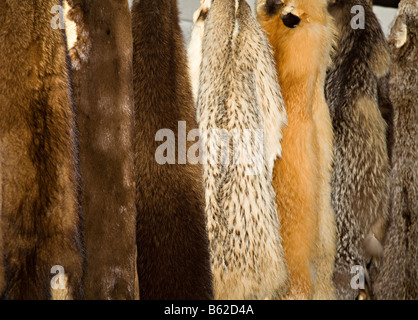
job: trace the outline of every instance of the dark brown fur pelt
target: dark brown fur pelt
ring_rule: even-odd
[[[51,28],[51,21],[55,15],[50,10],[61,2],[57,0],[7,0],[0,2],[0,128],[1,194],[0,213],[3,242],[2,253],[4,257],[5,279],[4,287],[0,295],[5,299],[18,299],[81,298],[83,257],[80,233],[81,220],[77,200],[77,182],[74,120],[66,61],[66,49],[62,30]],[[51,280],[55,274],[51,274],[51,268],[57,264],[64,268],[66,279],[66,289],[52,289]]]
[[[335,137],[335,155],[332,202],[335,211],[338,230],[337,245],[337,254],[334,277],[338,296],[342,299],[354,299],[360,293],[352,288],[350,284],[352,276],[351,269],[355,266],[367,266],[373,256],[373,262],[377,263],[382,251],[381,243],[384,236],[388,213],[389,167],[386,138],[386,125],[378,106],[378,79],[387,74],[390,62],[389,50],[379,23],[367,0],[336,0],[328,9],[335,19],[340,33],[336,51],[333,59],[334,65],[328,72],[326,87],[326,93],[332,117]],[[353,5],[361,5],[365,10],[365,29],[352,29],[350,22],[354,15],[350,12]]]
[[[139,0],[133,2],[132,13],[134,44],[134,75],[136,132],[135,141],[136,153],[135,157],[136,169],[138,224],[137,222],[138,267],[141,299],[212,299],[213,293],[209,257],[209,243],[205,224],[206,220],[204,213],[204,191],[201,165],[188,164],[158,164],[155,155],[156,150],[160,143],[155,141],[156,132],[163,128],[174,131],[177,140],[178,121],[186,121],[187,130],[198,128],[195,118],[195,112],[183,41],[179,24],[177,4],[176,0]],[[176,145],[176,157],[186,151],[184,147]]]
[[[389,87],[389,83],[390,73],[378,80],[378,95],[379,107],[383,117],[386,123],[387,128],[386,133],[387,146],[389,159],[389,163],[391,160],[392,149],[393,143],[393,107],[392,103],[390,99]]]
[[[134,124],[133,107],[132,60],[132,38],[129,6],[127,1],[82,0],[68,2],[72,7],[68,16],[76,22],[78,38],[73,48],[69,48],[70,52],[86,52],[85,47],[89,44],[88,55],[82,59],[72,60],[75,109],[77,113],[77,123],[80,134],[80,164],[82,195],[82,206],[85,223],[84,237],[86,250],[85,291],[86,299],[133,299],[137,297],[136,268],[136,218],[135,195],[133,130]]]
[[[390,99],[393,104],[394,116],[394,140],[392,156],[391,186],[390,199],[391,204],[390,215],[390,221],[384,244],[384,258],[374,288],[375,299],[418,299],[418,197],[417,193],[418,179],[418,150],[417,146],[418,138],[418,68],[418,5],[416,0],[402,0],[399,6],[399,13],[389,38],[392,54],[393,65],[390,76],[389,83]]]

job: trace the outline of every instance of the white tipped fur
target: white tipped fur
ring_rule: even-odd
[[[203,148],[211,159],[205,166],[204,174],[207,221],[210,243],[212,272],[214,277],[215,299],[271,299],[280,297],[287,289],[287,269],[281,244],[279,222],[275,204],[275,196],[272,186],[272,171],[275,158],[281,153],[280,141],[282,136],[281,131],[286,122],[286,115],[271,51],[268,42],[245,1],[240,1],[238,7],[233,8],[231,0],[217,0],[210,8],[206,21],[197,19],[200,13],[195,14],[195,23],[189,48],[189,59],[198,59],[189,63],[191,69],[194,92],[197,96],[197,116],[201,132]],[[229,163],[224,164],[214,163],[214,152],[219,146],[210,129],[224,129],[230,133],[234,130],[241,134],[245,130],[263,130],[264,134],[263,140],[264,154],[256,154],[257,146],[257,139],[252,139],[248,146],[244,146],[261,171],[258,175],[246,175],[248,165]]]
[[[67,1],[63,1],[64,8],[64,12],[65,30],[67,42],[67,48],[70,49],[74,47],[77,41],[78,34],[77,33],[77,26],[75,22],[69,18],[69,13],[72,8],[71,7]]]
[[[188,62],[194,100],[195,104],[197,101],[199,86],[200,71],[202,59],[202,44],[204,32],[205,20],[201,13],[207,13],[210,7],[211,0],[201,0],[201,7],[194,12],[193,17],[193,26],[190,40],[187,53],[188,55]]]

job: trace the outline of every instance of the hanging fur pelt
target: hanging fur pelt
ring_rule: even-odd
[[[204,22],[204,32],[194,32],[203,25],[194,25],[189,54],[190,59],[200,55],[196,48],[202,47],[200,79],[193,77],[193,81],[200,81],[198,92],[197,113],[203,146],[207,225],[209,236],[215,299],[252,299],[279,298],[287,289],[287,271],[281,243],[279,223],[274,201],[275,197],[271,183],[274,160],[281,154],[281,130],[287,120],[270,47],[245,0],[215,0],[211,6],[209,1],[204,2],[200,13],[195,14],[196,24]],[[197,74],[190,60],[192,75]]]
[[[275,162],[273,177],[273,186],[276,193],[276,202],[281,225],[283,245],[286,259],[289,270],[290,290],[284,299],[332,299],[335,295],[332,279],[335,255],[335,237],[336,231],[334,213],[331,204],[332,126],[328,107],[324,95],[324,86],[326,69],[330,63],[330,54],[334,38],[334,27],[331,16],[327,13],[327,0],[257,0],[257,14],[261,25],[266,32],[273,47],[277,66],[278,76],[287,110],[289,126],[284,129],[282,142],[283,156]]]
[[[83,252],[81,243],[79,206],[77,202],[76,138],[66,57],[66,47],[63,33],[53,13],[61,1],[55,0],[2,0],[0,4],[0,142],[1,179],[0,227],[3,241],[0,254],[4,256],[5,282],[3,286],[0,273],[0,295],[5,299],[76,299],[82,297]]]
[[[387,44],[379,23],[370,5],[368,0],[337,0],[330,3],[329,10],[335,19],[339,32],[337,48],[333,58],[334,64],[328,71],[326,87],[326,93],[332,117],[335,137],[334,149],[335,153],[332,201],[336,216],[338,232],[337,243],[337,254],[334,279],[339,299],[355,299],[359,294],[359,290],[352,288],[352,278],[361,271],[355,267],[363,267],[366,271],[371,258],[377,263],[382,253],[381,243],[385,233],[388,211],[388,176],[389,168],[386,137],[386,125],[378,106],[378,79],[386,75],[389,68],[390,58]],[[353,16],[351,8],[359,3],[365,10],[365,28],[353,29],[351,23]]]
[[[81,201],[85,224],[84,235],[87,261],[85,272],[85,299],[133,299],[137,297],[136,262],[136,222],[133,131],[134,127],[132,69],[132,38],[129,5],[127,0],[113,1],[91,0],[68,0],[67,38],[73,71],[74,97],[80,140]]]
[[[135,101],[135,142],[136,182],[137,186],[136,203],[138,211],[137,227],[138,267],[141,299],[213,299],[213,293],[209,257],[209,243],[205,225],[204,202],[204,194],[201,164],[196,164],[187,156],[191,141],[186,141],[186,136],[194,138],[192,130],[198,128],[195,118],[195,111],[183,40],[179,22],[177,4],[177,0],[135,0],[132,7],[132,25],[134,40],[134,79]],[[162,128],[169,132],[164,143],[159,142],[159,132]],[[165,164],[163,153],[158,156],[159,151],[165,144],[167,156],[173,155]],[[187,128],[182,129],[183,123]]]
[[[402,0],[399,6],[399,12],[389,38],[393,62],[389,80],[389,90],[394,112],[393,126],[394,140],[392,155],[391,188],[390,195],[390,220],[384,244],[383,261],[374,285],[374,295],[376,299],[407,299],[418,300],[418,247],[417,243],[418,235],[418,150],[417,146],[418,140],[418,34],[418,0]]]
[[[2,146],[0,143],[0,294],[3,292],[5,284],[5,277],[4,262],[3,247],[4,249],[3,238],[3,230],[1,226],[2,208],[3,199],[2,192]]]

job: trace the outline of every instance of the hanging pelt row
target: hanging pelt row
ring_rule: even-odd
[[[188,51],[184,46],[176,0],[134,0],[130,11],[128,1],[78,0],[0,0],[0,252],[0,298],[11,299],[418,299],[418,250],[417,147],[418,69],[417,35],[418,1],[402,0],[388,42],[368,0],[256,0],[255,15],[245,0],[203,0],[195,15]],[[352,7],[360,5],[364,10],[364,27],[353,28]]]

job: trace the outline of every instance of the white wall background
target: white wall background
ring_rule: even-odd
[[[200,0],[177,0],[179,5],[181,24],[183,31],[186,43],[187,43],[189,38],[190,32],[192,25],[192,17],[194,12],[200,5]],[[374,6],[374,11],[382,25],[383,30],[387,36],[390,30],[390,27],[395,16],[397,11],[396,9],[376,6]],[[247,0],[247,1],[254,9],[255,0]],[[132,0],[128,0],[131,4]]]
[[[183,29],[185,40],[187,43],[189,37],[192,25],[192,18],[193,14],[200,6],[200,0],[178,0],[180,15],[181,21],[181,25]]]
[[[374,11],[376,15],[382,26],[383,31],[384,31],[387,36],[389,35],[392,24],[393,23],[396,16],[397,10],[398,9],[390,8],[386,7],[374,6]]]

